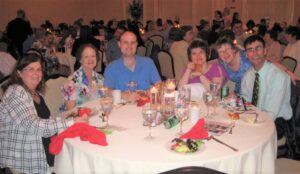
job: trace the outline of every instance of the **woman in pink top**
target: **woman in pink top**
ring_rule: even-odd
[[[196,83],[201,83],[207,88],[209,88],[209,84],[211,83],[224,84],[224,80],[225,81],[227,76],[225,72],[222,68],[218,63],[217,61],[207,62],[207,58],[209,54],[209,50],[207,42],[198,40],[195,40],[189,45],[188,50],[188,55],[189,63],[186,68],[179,82],[179,87],[183,86],[187,84]]]

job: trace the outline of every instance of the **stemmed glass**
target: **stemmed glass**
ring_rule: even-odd
[[[129,81],[127,85],[128,89],[131,94],[135,92],[137,89],[137,82],[135,81]]]
[[[110,97],[102,97],[100,100],[100,104],[102,112],[103,111],[102,115],[103,119],[103,122],[106,118],[106,126],[104,127],[108,128],[109,126],[109,115],[113,107],[113,99]]]
[[[144,123],[144,125],[148,126],[149,130],[148,136],[144,138],[147,139],[151,139],[154,137],[151,134],[151,128],[156,119],[157,111],[154,109],[150,109],[152,108],[148,105],[147,105],[143,107],[142,111]]]
[[[178,135],[182,135],[183,133],[182,127],[183,125],[183,121],[187,119],[188,115],[188,108],[185,106],[181,107],[179,107],[175,109],[176,116],[179,118],[180,122],[180,130],[178,134]]]
[[[219,89],[220,89],[218,84],[216,83],[210,83],[209,85],[210,91],[212,95],[212,99],[211,104],[213,107],[213,111],[212,116],[216,116],[217,115],[216,110],[217,105],[218,107],[219,97]]]
[[[207,111],[206,118],[210,118],[209,115],[209,107],[212,101],[213,96],[212,95],[210,91],[206,91],[204,92],[203,93],[203,100],[206,105]]]

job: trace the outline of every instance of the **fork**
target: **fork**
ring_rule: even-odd
[[[229,134],[232,134],[232,131],[235,126],[235,122],[233,120],[232,125],[230,129]]]

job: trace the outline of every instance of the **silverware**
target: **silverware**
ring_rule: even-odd
[[[208,140],[212,139],[219,143],[224,145],[233,150],[233,151],[237,151],[239,150],[233,147],[218,139],[213,136],[211,136],[207,138]]]
[[[230,129],[229,134],[232,134],[232,131],[235,126],[235,122],[233,120],[232,125]]]
[[[123,102],[118,104],[115,106],[115,110],[116,109],[122,108],[121,107],[126,105],[127,104],[129,103],[127,102]]]

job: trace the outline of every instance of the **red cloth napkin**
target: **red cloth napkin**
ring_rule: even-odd
[[[208,133],[206,129],[205,131],[204,125],[205,127],[205,122],[203,118],[199,120],[198,121],[191,129],[191,130],[180,137],[182,139],[204,139],[208,137]]]
[[[148,97],[145,99],[139,98],[141,99],[137,100],[137,106],[140,107],[145,105],[145,104],[150,102],[149,98]]]
[[[64,139],[67,138],[72,138],[77,137],[79,136],[82,141],[88,141],[93,144],[97,144],[100,145],[105,146],[109,145],[107,143],[105,134],[102,132],[93,127],[89,126],[88,124],[82,123],[76,123],[56,136],[55,136],[51,138],[51,142],[49,148],[50,153],[55,155],[59,154],[62,148]]]
[[[91,109],[89,108],[79,108],[79,112],[78,110],[79,114],[79,116],[82,117],[86,114],[87,115],[89,115],[91,113]]]

